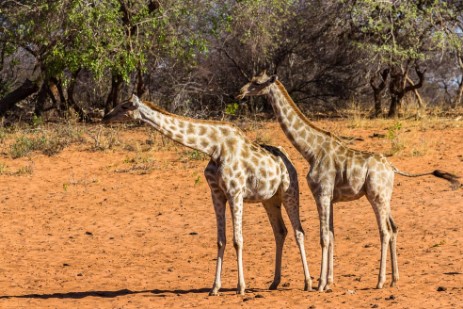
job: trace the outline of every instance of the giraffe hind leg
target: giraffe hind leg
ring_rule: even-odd
[[[380,289],[383,287],[386,280],[386,267],[388,246],[391,248],[391,261],[396,271],[397,271],[397,262],[395,246],[396,244],[396,238],[393,231],[393,225],[391,224],[390,215],[389,206],[385,203],[378,201],[370,201],[375,211],[377,219],[380,236],[381,248],[380,268],[378,278],[378,282],[376,288]]]
[[[398,263],[397,258],[396,244],[397,242],[398,229],[391,215],[389,217],[389,224],[391,228],[391,232],[392,232],[390,241],[389,246],[390,244],[390,254],[391,260],[392,276],[391,287],[395,287],[396,286],[399,279]]]
[[[266,211],[268,218],[271,224],[275,239],[276,246],[275,269],[274,275],[274,279],[272,283],[269,288],[271,290],[276,290],[281,280],[281,274],[282,256],[285,239],[287,235],[287,230],[282,217],[281,210],[281,200],[275,198],[268,201],[263,202],[264,207]]]
[[[392,272],[392,279],[391,284],[395,285],[398,279],[398,273],[396,245],[398,229],[391,215],[390,204],[392,194],[393,174],[394,173],[386,174],[377,173],[372,170],[366,183],[366,196],[374,210],[378,225],[380,235],[381,247],[381,251],[380,268],[378,277],[377,288],[380,289],[383,287],[386,280],[386,271],[387,253],[389,247],[390,248]]]

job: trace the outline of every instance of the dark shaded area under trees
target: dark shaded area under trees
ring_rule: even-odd
[[[265,100],[254,99],[236,106],[235,94],[250,77],[264,69],[279,76],[294,99],[303,109],[316,112],[334,113],[354,102],[361,103],[372,117],[400,117],[406,96],[415,97],[420,108],[438,103],[449,109],[463,105],[463,1],[260,1],[218,1],[129,0],[91,1],[64,0],[46,1],[20,0],[0,2],[0,117],[14,121],[35,115],[64,120],[75,113],[82,122],[96,119],[132,93],[153,101],[173,112],[196,117],[221,117],[225,111],[236,114],[254,114],[271,111]]]

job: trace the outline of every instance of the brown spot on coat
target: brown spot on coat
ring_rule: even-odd
[[[235,152],[237,144],[237,140],[234,138],[230,137],[225,140],[225,144],[227,148],[230,152]]]

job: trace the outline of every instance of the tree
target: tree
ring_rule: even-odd
[[[234,96],[240,86],[254,75],[265,69],[271,73],[277,73],[284,82],[288,90],[298,103],[310,108],[333,109],[354,96],[361,83],[361,78],[353,78],[353,72],[360,59],[359,54],[348,42],[348,25],[344,19],[346,6],[338,1],[225,1],[224,5],[215,8],[209,15],[210,25],[210,53],[199,62],[195,81],[199,84],[207,84],[207,91],[203,91],[201,98],[203,104],[213,105],[218,100],[223,111],[225,105],[234,103]],[[268,111],[272,108],[259,98],[247,100],[245,107],[254,111]]]
[[[429,59],[429,55],[440,50],[449,45],[450,38],[447,31],[448,23],[455,12],[456,7],[450,2],[442,1],[379,1],[362,0],[352,2],[350,16],[353,38],[357,47],[370,52],[369,60],[372,66],[379,67],[389,70],[388,88],[390,95],[390,104],[388,117],[396,117],[401,113],[402,100],[406,93],[415,91],[423,85],[424,79],[424,71],[419,68]],[[412,80],[413,76],[417,81]]]
[[[77,104],[74,97],[76,82],[82,72],[91,72],[94,79],[91,83],[100,82],[109,72],[111,84],[105,106],[107,110],[118,103],[122,83],[128,84],[132,78],[137,80],[137,89],[140,93],[144,91],[143,76],[149,62],[155,65],[162,59],[165,63],[173,59],[192,59],[190,56],[202,43],[193,32],[188,31],[189,13],[195,12],[194,1],[117,0],[97,1],[60,0],[39,2],[31,0],[27,1],[8,1],[0,3],[0,22],[3,30],[0,34],[0,42],[12,48],[7,52],[11,55],[25,49],[33,58],[36,76],[32,81],[38,85],[39,90],[35,104],[35,113],[39,115],[45,108],[45,101],[49,98],[54,102],[64,101],[54,107],[63,112],[70,106],[77,110],[84,120],[86,112]],[[54,96],[51,88],[56,89],[58,94]],[[17,103],[9,100],[8,107]]]

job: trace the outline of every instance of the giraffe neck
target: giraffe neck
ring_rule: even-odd
[[[144,101],[139,103],[137,118],[152,126],[158,131],[164,135],[181,144],[188,147],[202,152],[214,158],[217,156],[221,149],[220,145],[220,141],[218,132],[221,127],[228,126],[218,122],[191,119],[172,114],[149,102]]]
[[[305,159],[312,163],[319,152],[323,148],[322,144],[328,140],[334,138],[330,133],[318,128],[307,119],[293,101],[282,84],[277,80],[269,89],[267,96],[277,117],[279,123],[285,134],[298,151],[303,155]]]

